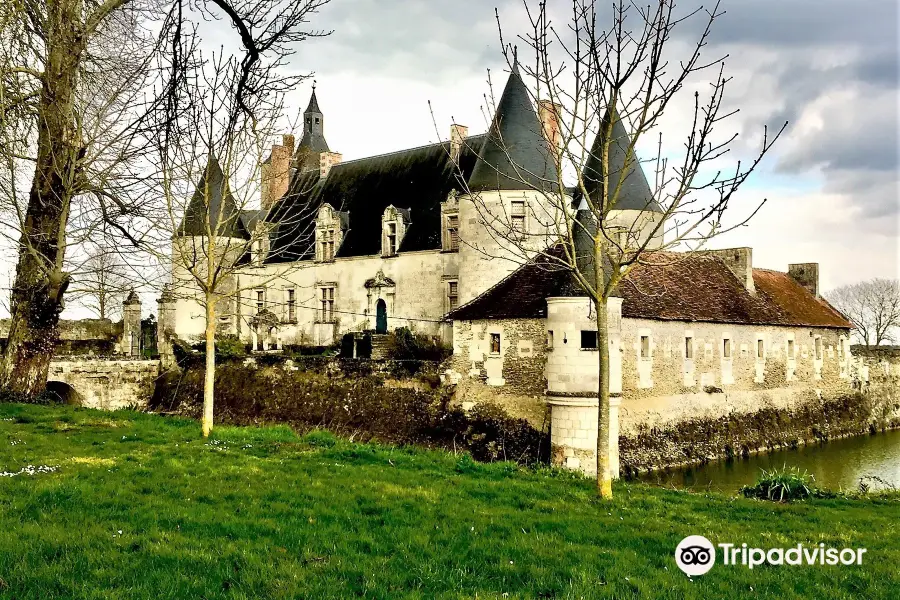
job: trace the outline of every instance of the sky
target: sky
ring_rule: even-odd
[[[892,0],[723,0],[724,15],[716,21],[706,52],[709,56],[727,54],[726,73],[733,78],[726,93],[726,106],[741,110],[725,127],[756,141],[764,125],[777,126],[787,120],[789,128],[735,201],[749,207],[764,197],[768,201],[747,226],[716,239],[710,247],[752,246],[754,266],[784,271],[793,262],[819,262],[822,290],[874,277],[897,277],[900,217],[898,143],[898,7]],[[507,78],[493,9],[497,7],[506,39],[528,30],[522,2],[405,0],[335,0],[323,8],[315,25],[335,31],[330,37],[304,42],[291,61],[298,71],[314,72],[327,142],[347,160],[429,143],[448,136],[450,122],[457,121],[476,133],[487,129],[483,109],[489,68],[495,85]],[[673,37],[673,48],[684,47],[700,33],[690,24]],[[310,82],[294,91],[289,101],[301,110],[309,99]],[[681,116],[672,108],[665,118],[675,131]],[[569,5],[550,0],[551,11]],[[562,26],[566,15],[560,11],[556,22]]]
[[[765,197],[765,205],[747,226],[716,239],[709,247],[752,246],[754,266],[786,271],[789,262],[819,262],[822,290],[875,277],[898,277],[900,207],[898,165],[898,7],[893,0],[723,0],[724,14],[716,23],[705,52],[709,56],[727,54],[726,71],[730,77],[725,107],[741,109],[725,126],[742,135],[734,158],[742,158],[765,126],[776,127],[786,120],[790,123],[781,140],[736,198],[737,207],[751,207]],[[290,59],[291,71],[314,74],[328,145],[348,160],[426,144],[448,137],[452,121],[469,126],[471,134],[486,130],[485,98],[489,69],[496,86],[507,78],[493,9],[497,8],[507,40],[528,30],[522,0],[487,1],[387,0],[332,0],[315,17],[310,27],[334,31],[330,36],[303,41]],[[312,79],[292,91],[287,101],[296,112],[307,106]],[[685,49],[700,31],[691,23],[673,36],[673,50]],[[676,133],[690,115],[676,102],[663,123]],[[566,2],[548,0],[557,25],[564,26]],[[232,35],[224,24],[212,24],[224,42]],[[85,316],[72,306],[65,317]]]

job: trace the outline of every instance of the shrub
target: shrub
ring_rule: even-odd
[[[450,397],[444,389],[422,391],[417,389],[384,386],[382,380],[374,376],[337,378],[322,374],[271,368],[248,368],[235,364],[224,364],[216,369],[216,423],[232,425],[252,425],[264,423],[286,423],[303,432],[323,429],[359,441],[373,441],[402,445],[412,444],[467,451],[478,461],[512,460],[523,464],[546,461],[549,456],[549,435],[534,429],[525,419],[512,418],[495,405],[480,405],[467,413],[460,408],[450,406]],[[160,380],[159,385],[167,388],[154,395],[155,406],[168,408],[196,418],[202,412],[203,368],[189,368],[181,376]],[[310,433],[312,440],[321,443],[325,433]]]
[[[397,329],[389,336],[386,351],[387,358],[398,360],[443,361],[452,353],[452,349],[441,342],[439,338],[415,333],[405,326]]]
[[[775,469],[768,471],[763,469],[755,484],[751,486],[743,486],[740,492],[746,497],[782,502],[806,499],[815,493],[814,482],[814,477],[806,471],[801,473],[797,467],[786,468],[786,466],[781,469]]]

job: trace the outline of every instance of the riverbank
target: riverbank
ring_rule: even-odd
[[[618,482],[612,502],[596,501],[592,482],[561,471],[518,468],[507,463],[479,464],[453,453],[348,443],[321,431],[299,437],[286,427],[219,429],[211,440],[201,440],[196,421],[129,412],[103,412],[55,406],[0,405],[0,490],[0,598],[351,598],[664,598],[751,597],[890,598],[898,585],[900,501],[831,499],[781,505],[711,493],[692,493]],[[713,541],[764,547],[811,545],[866,547],[865,562],[859,566],[740,567],[717,565],[706,575],[690,580],[675,566],[674,548],[690,534],[703,534]]]
[[[715,461],[747,458],[756,454],[800,447],[806,445],[900,428],[900,401],[896,386],[872,387],[865,393],[856,393],[832,397],[801,397],[790,407],[767,406],[751,412],[734,412],[723,416],[694,418],[652,427],[640,426],[619,436],[621,471],[627,477],[636,477],[656,471],[702,465]]]
[[[641,476],[640,480],[660,485],[697,490],[715,490],[734,494],[744,485],[752,485],[762,471],[780,470],[785,466],[796,468],[811,475],[816,486],[833,490],[856,491],[863,485],[869,489],[900,489],[900,429],[872,434],[846,437],[826,442],[805,444],[794,448],[756,454],[746,458],[716,461],[701,465],[652,472]]]

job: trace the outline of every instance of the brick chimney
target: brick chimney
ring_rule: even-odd
[[[752,249],[748,247],[735,248],[718,250],[711,250],[707,251],[710,255],[715,256],[721,259],[735,275],[752,296],[756,293],[752,270]]]
[[[798,263],[798,264],[788,264],[788,275],[817,298],[819,297],[819,268],[818,263]]]
[[[261,168],[261,207],[267,210],[286,193],[289,185],[291,160],[294,152],[295,138],[290,134],[284,134],[282,138],[282,143],[273,145],[270,156],[263,164]]]
[[[454,123],[455,124],[451,124],[450,143],[450,153],[451,159],[454,163],[458,163],[465,138],[468,137],[468,127],[466,126]]]
[[[342,154],[335,152],[324,152],[320,154],[320,178],[325,178],[328,174],[333,166],[342,163]]]
[[[543,134],[553,148],[559,148],[561,141],[560,123],[559,122],[561,110],[561,105],[553,103],[551,100],[541,100],[539,103],[539,117],[542,124]]]

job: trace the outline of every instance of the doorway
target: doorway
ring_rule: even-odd
[[[383,299],[379,299],[376,304],[376,334],[387,334],[387,310],[385,301]]]

